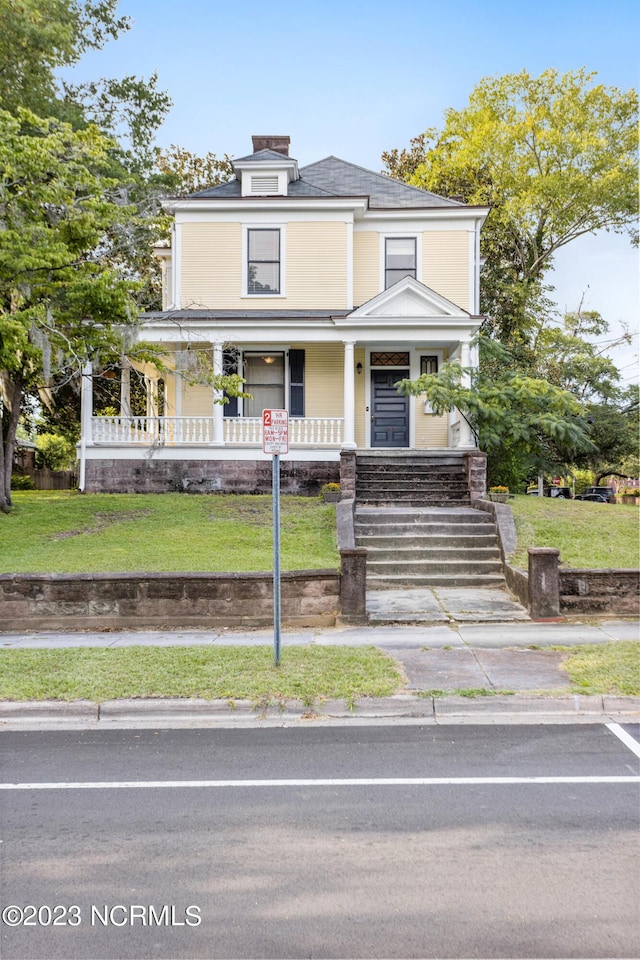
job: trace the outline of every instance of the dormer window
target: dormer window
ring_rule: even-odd
[[[299,174],[297,160],[288,156],[289,138],[284,136],[253,136],[254,154],[232,161],[233,170],[241,184],[241,197],[266,197],[287,196],[289,184],[299,179]]]
[[[279,229],[248,229],[248,261],[247,290],[248,294],[271,295],[280,293],[280,269],[281,257]]]

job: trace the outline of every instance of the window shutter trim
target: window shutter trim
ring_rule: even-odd
[[[291,417],[304,417],[305,413],[305,393],[304,389],[305,369],[305,353],[304,349],[289,349],[289,379],[290,383],[289,412]]]

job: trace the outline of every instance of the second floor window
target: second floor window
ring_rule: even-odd
[[[416,238],[387,238],[385,248],[385,289],[391,286],[405,276],[416,278]]]
[[[249,229],[248,234],[248,277],[247,290],[249,294],[256,294],[267,295],[280,293],[280,229]]]

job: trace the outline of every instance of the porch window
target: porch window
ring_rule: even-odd
[[[438,373],[438,355],[433,355],[431,356],[421,356],[420,361],[420,375],[434,374]]]
[[[284,409],[284,403],[285,383],[284,352],[244,352],[244,377],[246,382],[243,386],[243,390],[252,395],[252,399],[244,399],[243,404],[243,413],[245,417],[261,417],[263,409]]]
[[[248,271],[247,290],[249,294],[267,295],[280,293],[280,229],[248,229]]]
[[[395,238],[387,237],[385,243],[385,290],[407,275],[416,279],[416,237],[402,238]]]

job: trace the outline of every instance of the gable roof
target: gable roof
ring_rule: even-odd
[[[288,155],[268,148],[264,148],[252,154],[239,158],[234,158],[232,162],[233,164],[241,162],[254,161],[275,161],[281,163],[286,163],[292,160]]]
[[[315,197],[319,198],[344,197],[368,197],[370,208],[379,209],[441,207],[463,208],[465,204],[403,183],[383,174],[379,174],[333,156],[328,157],[299,169],[299,179],[289,183],[287,197]],[[235,179],[190,195],[189,199],[224,199],[241,197],[241,186],[239,180]],[[263,150],[237,161],[286,159],[282,155],[269,150]]]
[[[424,322],[432,318],[468,321],[476,319],[466,310],[426,285],[407,275],[352,311],[346,319],[350,322],[360,322],[383,318],[387,321],[391,318],[405,320],[410,318]]]

